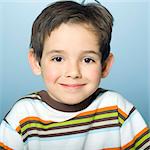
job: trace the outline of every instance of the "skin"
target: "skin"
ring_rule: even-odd
[[[91,27],[85,24],[80,24],[62,23],[59,27],[55,29],[51,32],[50,36],[46,37],[44,44],[43,52],[41,60],[40,65],[35,56],[32,49],[29,52],[29,60],[31,67],[33,71],[36,75],[42,75],[44,81],[47,88],[48,94],[55,100],[61,103],[69,104],[70,105],[77,104],[83,101],[92,94],[96,91],[99,86],[101,79],[107,76],[112,65],[113,60],[113,56],[111,53],[102,68],[101,61],[101,54],[99,51],[98,39],[95,33],[91,29]]]

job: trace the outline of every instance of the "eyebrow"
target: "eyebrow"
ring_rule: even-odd
[[[47,54],[60,53],[65,53],[65,51],[63,50],[51,50],[47,52]]]
[[[93,50],[84,50],[84,52],[83,50],[81,54],[93,54],[98,56],[101,57],[101,53],[99,52],[97,52]],[[65,51],[63,50],[51,50],[47,52],[47,54],[51,54],[56,53],[65,54]]]
[[[97,56],[101,57],[101,53],[99,52],[97,52],[93,50],[86,50],[82,52],[84,53],[82,54],[90,54],[99,55]]]

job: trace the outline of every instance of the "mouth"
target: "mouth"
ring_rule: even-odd
[[[65,84],[61,83],[60,85],[64,87],[65,88],[67,88],[76,89],[84,87],[86,84]]]

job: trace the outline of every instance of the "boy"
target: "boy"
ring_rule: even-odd
[[[38,150],[47,150],[51,149],[58,150],[73,150],[126,149],[138,149],[145,150],[150,148],[149,134],[149,130],[141,116],[134,106],[126,100],[120,95],[115,92],[98,88],[101,78],[106,78],[113,63],[113,56],[110,52],[110,44],[113,21],[113,17],[107,9],[100,4],[92,4],[82,5],[72,1],[61,1],[53,4],[44,9],[34,22],[32,29],[31,44],[31,48],[29,52],[29,59],[33,72],[37,75],[42,75],[48,91],[40,91],[26,96],[20,99],[13,107],[1,123],[0,132],[0,145],[1,149],[13,149],[18,150],[23,149]]]

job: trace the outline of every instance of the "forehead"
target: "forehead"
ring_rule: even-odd
[[[45,39],[44,45],[44,49],[47,49],[48,47],[49,51],[51,49],[70,49],[70,47],[74,48],[75,49],[93,49],[93,48],[98,46],[98,37],[95,30],[94,29],[91,25],[83,23],[78,24],[68,23],[62,23],[59,27],[55,28]]]

